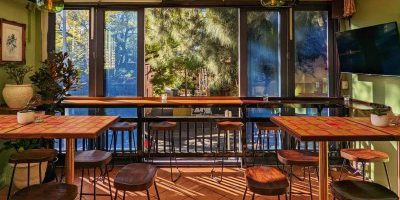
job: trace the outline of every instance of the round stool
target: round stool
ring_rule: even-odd
[[[215,152],[214,153],[214,160],[213,167],[211,171],[211,177],[217,181],[218,182],[222,182],[223,178],[224,161],[225,159],[226,150],[228,147],[228,131],[233,131],[234,137],[234,152],[236,153],[238,150],[236,143],[236,131],[240,132],[241,131],[244,124],[241,122],[224,121],[222,122],[217,122],[218,132],[217,144],[217,148]],[[220,152],[220,145],[221,147],[220,140],[220,134],[222,130],[224,132],[223,136],[223,140],[224,144],[222,147],[222,151],[221,172],[220,180],[216,179],[214,172],[215,173],[214,169],[216,164],[217,154],[221,153]]]
[[[131,162],[133,162],[133,158],[132,154],[135,153],[136,155],[137,151],[136,140],[134,135],[134,131],[137,127],[137,123],[129,122],[117,122],[108,129],[112,131],[112,137],[109,149],[111,149],[111,146],[113,146],[113,158],[117,158],[117,152],[116,148],[117,144],[117,138],[119,131],[121,134],[121,144],[124,144],[124,139],[125,139],[124,135],[127,130],[128,132],[128,137],[129,155],[131,159]],[[123,157],[125,153],[124,146],[122,146],[122,155]],[[133,147],[132,144],[132,140],[133,142]],[[134,146],[134,151],[133,149]]]
[[[80,194],[80,198],[81,200],[83,195],[93,195],[95,200],[97,195],[102,196],[110,196],[112,199],[112,194],[110,180],[109,175],[108,164],[111,162],[112,158],[112,154],[109,152],[102,151],[98,150],[90,150],[92,151],[87,151],[77,152],[77,153],[75,157],[75,164],[77,168],[81,168],[81,177]],[[109,189],[109,194],[97,194],[96,191],[96,185],[97,179],[96,172],[96,168],[99,168],[102,172],[104,166],[104,174],[100,174],[103,176],[107,176]],[[89,169],[93,168],[93,185],[94,183],[93,193],[83,193],[83,183],[84,173],[85,167],[88,171],[89,180],[90,178]]]
[[[149,164],[143,163],[134,163],[123,167],[117,174],[114,180],[114,187],[116,188],[115,199],[117,199],[118,193],[119,190],[123,191],[123,200],[125,200],[125,195],[126,191],[134,192],[146,190],[147,196],[150,200],[149,189],[152,185],[154,183],[155,188],[158,200],[160,199],[156,183],[155,181],[157,173],[157,167]]]
[[[243,200],[244,200],[248,189],[253,192],[252,199],[254,199],[256,194],[264,195],[269,196],[278,196],[278,199],[280,199],[280,195],[285,195],[285,199],[287,199],[287,195],[286,195],[289,185],[287,178],[283,172],[279,169],[275,167],[258,166],[254,166],[246,169],[245,173],[246,183],[246,188],[243,196]]]
[[[43,178],[41,167],[42,169],[42,163],[47,162],[51,162],[55,159],[57,155],[57,151],[53,149],[30,149],[25,151],[17,152],[12,154],[9,159],[9,163],[14,164],[13,171],[11,176],[10,183],[7,195],[7,199],[10,199],[16,168],[18,164],[27,164],[28,166],[27,168],[28,172],[27,187],[31,186],[30,180],[31,176],[30,165],[33,163],[38,163],[39,165],[38,169],[39,181],[38,183],[33,183],[33,185],[36,184],[41,184],[42,182],[42,176]],[[35,173],[37,172],[32,172]]]
[[[46,184],[41,184],[30,186],[26,188],[20,190],[13,196],[12,200],[41,200],[45,199],[54,200],[75,200],[76,197],[78,193],[77,192],[77,186],[69,184],[57,183],[48,183]]]
[[[175,150],[174,137],[173,132],[176,127],[176,122],[172,122],[165,121],[161,122],[153,122],[149,124],[149,128],[148,142],[149,140],[148,158],[150,161],[151,151],[153,140],[151,136],[151,131],[155,132],[156,136],[156,152],[158,152],[158,132],[163,130],[164,134],[164,152],[166,153],[165,137],[165,133],[169,134],[168,135],[169,143],[169,153],[170,163],[169,161],[170,169],[170,177],[172,182],[176,182],[180,177],[181,176],[181,172],[178,167],[176,153],[175,155]],[[174,157],[175,162],[175,166],[178,172],[178,176],[174,179],[173,176],[172,161],[172,157]]]
[[[256,144],[255,148],[254,145],[254,137],[253,140],[253,165],[255,165],[255,159],[256,151],[262,151],[263,155],[262,154],[263,158],[265,158],[265,154],[264,150],[265,142],[264,142],[266,139],[268,149],[270,145],[269,135],[270,131],[274,136],[275,141],[275,154],[277,154],[278,146],[278,135],[280,128],[273,123],[271,122],[257,122],[256,125],[258,132]],[[276,163],[278,167],[278,160],[276,156]]]
[[[342,181],[336,181],[331,184],[331,192],[334,199],[343,200],[399,200],[398,196],[394,192],[383,186],[375,183],[363,181],[349,180],[344,180]]]
[[[289,199],[293,198],[292,197],[292,187],[293,183],[292,178],[293,176],[297,178],[298,180],[305,181],[305,168],[308,168],[309,190],[309,194],[312,200],[313,195],[312,192],[311,172],[310,168],[313,167],[318,167],[319,161],[318,153],[308,151],[294,150],[281,150],[277,152],[278,160],[284,165],[289,165],[290,167],[290,171],[288,172],[289,178]],[[297,177],[293,172],[293,166],[297,166],[304,167],[304,177],[302,178]],[[295,193],[298,194],[306,194],[304,193]]]
[[[387,170],[386,163],[387,162],[389,162],[389,158],[388,154],[383,152],[370,149],[341,149],[340,152],[341,157],[344,158],[342,165],[341,172],[339,177],[339,181],[341,178],[346,160],[358,162],[362,162],[362,169],[363,181],[365,181],[365,164],[368,162],[382,162],[384,167],[387,179],[389,189],[391,189],[390,181]]]

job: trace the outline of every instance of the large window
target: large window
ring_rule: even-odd
[[[296,96],[328,96],[328,20],[328,11],[295,11],[294,16],[295,56],[295,92]]]
[[[71,95],[82,96],[87,96],[89,93],[89,35],[90,31],[89,22],[89,10],[65,10],[57,14],[56,13],[55,36],[55,50],[58,52],[67,52],[72,60],[75,67],[80,69],[81,75],[80,79],[81,87],[74,91],[70,91]]]
[[[146,61],[146,65],[148,63],[150,80],[147,84],[152,85],[152,94],[146,94],[149,96],[171,91],[172,94],[182,96],[238,96],[238,9],[234,8],[150,8],[145,10],[146,26],[145,25]]]

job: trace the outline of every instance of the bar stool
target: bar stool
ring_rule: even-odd
[[[14,165],[12,173],[9,187],[7,195],[7,200],[10,199],[13,183],[16,169],[17,165],[22,164],[27,164],[27,175],[28,173],[27,182],[27,187],[29,188],[31,184],[30,182],[31,174],[32,173],[30,169],[31,164],[35,163],[39,164],[38,169],[39,167],[38,174],[39,178],[39,182],[33,183],[32,182],[33,185],[37,184],[41,184],[42,180],[43,177],[41,167],[42,169],[42,164],[46,162],[50,163],[56,158],[57,152],[56,150],[52,149],[30,149],[25,151],[17,152],[12,154],[9,159],[9,163]],[[37,172],[32,172],[35,173]]]
[[[157,175],[157,167],[149,164],[143,163],[133,163],[135,164],[130,164],[122,168],[117,174],[114,180],[114,186],[116,189],[115,200],[117,200],[119,190],[123,191],[123,200],[125,200],[126,191],[134,192],[146,190],[147,198],[150,200],[149,189],[154,183],[155,189],[157,195],[157,199],[160,199],[155,179]]]
[[[117,152],[116,148],[117,144],[117,135],[120,131],[121,133],[121,143],[124,144],[124,132],[128,130],[128,137],[129,155],[131,159],[131,162],[133,162],[133,158],[132,154],[135,153],[136,155],[137,151],[137,148],[136,141],[135,137],[133,133],[137,126],[137,123],[123,122],[117,122],[109,128],[112,132],[112,137],[109,149],[111,149],[111,146],[113,146],[113,158],[117,158]],[[122,155],[123,157],[125,152],[123,146],[122,147]],[[133,147],[134,146],[135,149],[133,151]],[[132,147],[132,140],[133,141],[133,145]],[[113,168],[114,166],[114,161],[113,163]]]
[[[78,192],[77,186],[71,184],[59,183],[48,183],[46,184],[39,184],[31,186],[28,187],[18,191],[12,198],[12,200],[41,200],[45,199],[54,200],[75,200],[76,196],[77,196]]]
[[[152,140],[151,133],[153,131],[155,131],[156,136],[158,139],[158,132],[161,131],[168,133],[169,141],[169,153],[170,163],[169,161],[170,169],[170,174],[171,180],[172,182],[176,182],[180,177],[181,176],[181,172],[178,167],[176,154],[175,153],[175,147],[173,135],[173,132],[176,127],[176,122],[163,121],[161,122],[153,122],[149,124],[150,129],[149,132],[148,139],[149,143],[148,158],[150,161],[150,157],[152,145],[153,141]],[[174,157],[175,162],[175,166],[178,172],[178,176],[174,179],[173,176],[172,161],[172,157]],[[158,145],[155,147],[158,148]]]
[[[290,166],[290,170],[288,174],[289,176],[289,199],[291,199],[293,194],[292,189],[293,182],[292,177],[295,176],[298,180],[305,181],[305,168],[308,168],[309,189],[309,193],[311,200],[313,199],[312,191],[311,172],[310,168],[313,167],[318,167],[319,161],[318,153],[308,151],[294,150],[281,150],[277,152],[278,160],[284,165],[288,165]],[[297,166],[304,167],[303,179],[296,176],[293,172],[293,166]],[[305,194],[303,193],[295,193],[298,194]]]
[[[255,199],[255,194],[270,196],[278,196],[278,199],[280,200],[280,195],[285,195],[285,199],[287,199],[287,192],[289,185],[287,178],[283,172],[276,167],[256,166],[245,169],[247,170],[245,172],[246,184],[246,188],[243,196],[243,200],[244,200],[248,189],[253,192],[252,199],[253,200]]]
[[[81,200],[83,195],[93,195],[93,196],[95,200],[97,195],[102,196],[110,196],[112,200],[112,194],[110,180],[109,175],[108,164],[111,162],[112,158],[112,154],[109,152],[102,151],[98,150],[90,150],[92,151],[87,151],[77,152],[77,153],[75,157],[75,164],[77,168],[81,168],[81,178],[80,193],[80,197],[79,199]],[[101,175],[103,176],[107,176],[109,189],[109,194],[97,194],[96,191],[96,183],[97,181],[96,170],[98,167],[102,173]],[[89,180],[90,182],[90,174],[89,169],[93,169],[93,184],[94,186],[93,193],[83,193],[83,184],[84,172],[85,168],[86,168],[88,172]],[[103,168],[105,169],[103,175]]]
[[[253,167],[255,164],[255,155],[257,150],[263,152],[263,158],[265,158],[264,148],[265,144],[264,141],[267,140],[267,145],[269,148],[269,134],[271,131],[273,135],[274,133],[275,145],[275,154],[277,154],[278,148],[277,150],[278,140],[278,135],[280,128],[273,123],[271,122],[257,122],[256,125],[258,132],[257,138],[256,145],[255,149],[253,151]],[[276,163],[278,167],[278,160],[276,157]],[[254,144],[253,147],[254,148]]]
[[[363,181],[349,180],[344,180],[340,181],[336,181],[331,184],[331,192],[334,200],[336,199],[341,200],[399,200],[398,196],[394,192],[383,186],[376,183]]]
[[[237,152],[236,139],[236,131],[241,131],[243,126],[244,126],[242,122],[222,121],[224,122],[217,122],[218,131],[218,135],[217,148],[215,153],[214,151],[214,160],[213,167],[211,171],[211,177],[217,181],[218,182],[222,182],[223,178],[224,161],[225,159],[226,150],[228,147],[228,131],[233,131],[234,135],[234,150],[235,154]],[[216,164],[217,153],[220,153],[220,132],[222,131],[224,132],[223,136],[223,140],[224,144],[222,147],[222,154],[221,169],[221,175],[219,180],[215,179],[216,178],[214,173],[215,173],[214,169]]]
[[[362,169],[363,181],[365,181],[365,164],[368,162],[382,162],[384,167],[387,179],[389,189],[391,189],[391,186],[386,165],[386,162],[389,162],[389,155],[383,152],[370,149],[341,149],[340,153],[342,158],[344,158],[339,179],[340,181],[342,175],[345,163],[346,160],[358,162],[362,162]]]

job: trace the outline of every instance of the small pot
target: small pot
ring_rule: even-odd
[[[17,121],[18,123],[23,125],[31,123],[35,121],[35,112],[33,111],[23,111],[21,112],[17,112]]]
[[[8,107],[12,109],[21,109],[26,106],[28,102],[29,102],[33,95],[33,89],[31,84],[19,85],[6,84],[2,92],[4,100]]]
[[[389,117],[388,115],[384,115],[380,116],[373,114],[371,114],[371,121],[372,125],[380,127],[385,127],[389,125]]]
[[[24,163],[20,163],[22,164],[17,164],[16,168],[13,182],[16,187],[16,188],[21,189],[27,187],[28,168],[28,164]],[[46,162],[42,162],[41,167],[41,171],[42,179],[39,183],[39,163],[30,163],[30,175],[29,173],[30,179],[30,185],[33,185],[41,183],[44,180],[48,163],[47,160]],[[10,167],[14,168],[14,163],[9,163]]]

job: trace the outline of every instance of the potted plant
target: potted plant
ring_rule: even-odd
[[[40,104],[40,95],[35,95],[34,97],[30,99],[26,106],[21,110],[17,112],[17,122],[20,124],[27,124],[31,123],[35,121],[35,111],[36,107]]]
[[[62,113],[61,107],[61,103],[64,98],[69,95],[68,92],[76,89],[79,87],[79,83],[80,73],[79,69],[75,68],[67,53],[53,53],[49,54],[49,57],[30,78],[32,82],[38,89],[38,93],[42,98],[43,103],[44,101],[44,108],[48,114],[53,114],[58,111]]]
[[[384,105],[375,104],[371,106],[373,107],[373,108],[371,112],[371,121],[372,125],[382,127],[388,126],[389,124],[389,118],[388,113],[390,112],[391,108]]]
[[[33,89],[31,84],[24,84],[24,80],[26,75],[31,71],[31,67],[23,65],[19,65],[14,63],[10,63],[5,66],[5,70],[7,74],[9,79],[15,82],[15,84],[6,84],[2,92],[4,100],[8,107],[12,109],[20,109],[24,107],[33,96]]]

